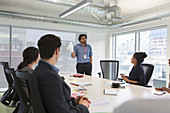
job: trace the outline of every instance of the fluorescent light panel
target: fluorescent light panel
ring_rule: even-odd
[[[143,21],[133,23],[120,26],[123,28],[126,28],[139,25],[148,23],[160,21],[162,19],[158,18],[155,18],[155,19]]]
[[[63,18],[75,12],[88,5],[92,3],[92,0],[85,0],[72,7],[64,12],[60,14],[59,15],[60,18]]]

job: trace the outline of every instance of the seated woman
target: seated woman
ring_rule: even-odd
[[[40,55],[39,54],[39,50],[37,48],[33,47],[30,47],[26,48],[23,52],[23,60],[19,65],[17,69],[18,70],[22,71],[26,71],[30,73],[34,72],[33,71],[33,66],[38,63]]]
[[[131,61],[131,63],[135,64],[134,65],[130,73],[129,72],[129,77],[128,77],[123,74],[121,74],[121,76],[123,79],[125,81],[129,83],[140,85],[144,86],[146,85],[146,81],[143,68],[142,68],[141,64],[147,56],[145,52],[137,52],[132,56]]]
[[[169,93],[170,93],[170,88],[165,88],[167,87],[163,87],[161,88],[155,88],[156,91],[165,91]],[[170,58],[169,60],[169,67],[170,65]],[[169,82],[169,87],[170,87],[170,83]]]
[[[26,72],[31,73],[33,73],[33,66],[38,63],[40,55],[39,54],[39,50],[37,48],[33,47],[30,47],[26,48],[23,52],[22,57],[23,55],[23,60],[19,65],[17,68],[17,70]],[[28,93],[29,94],[27,89],[26,82],[21,80],[22,81],[20,81],[24,90],[26,95],[27,95],[28,99],[29,99]],[[20,103],[13,112],[14,113],[19,113],[21,112],[23,107],[22,103]],[[28,113],[32,113],[33,111],[32,112],[32,107],[30,107],[27,112]],[[19,96],[18,99],[19,101]]]

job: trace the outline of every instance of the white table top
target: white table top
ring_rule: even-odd
[[[71,88],[72,91],[77,89],[80,87],[72,85],[69,83],[73,81],[78,81],[89,82],[93,84],[89,86],[85,86],[85,87],[87,90],[87,95],[86,95],[92,103],[90,106],[90,112],[111,112],[113,113],[114,108],[129,100],[136,99],[161,99],[165,98],[170,99],[170,94],[166,94],[161,96],[155,95],[154,94],[155,90],[154,88],[150,88],[134,85],[129,84],[125,84],[125,89],[117,88],[111,88],[111,84],[109,84],[107,83],[112,81],[111,80],[103,79],[91,76],[85,76],[81,78],[73,78],[73,80],[68,79],[71,77],[65,75],[66,81]],[[117,96],[113,95],[104,95],[103,90],[106,89],[115,89],[117,93]]]

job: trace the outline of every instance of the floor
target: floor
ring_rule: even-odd
[[[12,113],[14,109],[15,108],[8,107],[4,105],[1,103],[0,104],[0,113]],[[0,99],[1,97],[3,94],[4,93],[0,93]]]

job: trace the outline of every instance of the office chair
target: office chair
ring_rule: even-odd
[[[20,99],[20,104],[19,113],[28,113],[28,111],[33,111],[33,113],[45,113],[45,110],[43,105],[42,102],[39,90],[39,87],[37,81],[36,75],[25,72],[22,72],[16,71],[16,74],[13,70],[12,74],[14,75],[14,79],[16,84],[16,89]],[[26,90],[25,87],[22,87],[21,81],[25,81],[26,85]],[[25,91],[27,90],[28,92]],[[29,94],[26,94],[27,93]]]
[[[149,82],[153,72],[154,68],[155,67],[151,64],[141,64],[143,68],[145,77],[146,77],[146,87],[151,87],[153,86],[148,86],[148,82]]]
[[[3,104],[9,107],[15,107],[18,105],[16,105],[18,101],[17,96],[13,83],[13,78],[10,73],[9,75],[6,71],[6,69],[10,69],[9,68],[8,62],[0,62],[0,63],[3,67],[3,68],[5,75],[8,85],[8,89],[7,90],[3,95],[0,100],[2,104]]]
[[[100,63],[101,68],[103,77],[104,78],[112,80],[117,80],[119,68],[119,61],[113,60],[101,60]]]

